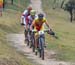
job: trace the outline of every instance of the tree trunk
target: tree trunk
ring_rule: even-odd
[[[74,21],[73,20],[73,9],[69,11],[70,15],[70,22]]]
[[[53,9],[57,8],[56,7],[56,0],[54,0],[53,5]]]
[[[5,7],[5,0],[3,0],[3,10]]]
[[[75,8],[73,11],[73,18],[75,21]]]
[[[61,4],[61,8],[63,8],[63,3],[64,5],[65,0],[63,0]]]
[[[11,4],[13,5],[13,0],[11,0]]]

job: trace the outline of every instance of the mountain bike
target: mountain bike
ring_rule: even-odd
[[[44,50],[45,46],[44,48],[45,44],[45,32],[48,32],[49,30],[50,29],[46,30],[48,29],[42,31],[34,31],[32,32],[36,33],[38,32],[38,36],[39,35],[37,40],[38,46],[39,57],[41,57],[43,61],[44,59]],[[37,55],[37,52],[34,53]],[[35,48],[35,45],[34,46]]]
[[[27,37],[26,44],[27,42],[27,47],[28,45],[31,49],[31,35],[30,26],[28,25]]]
[[[58,39],[58,38],[53,31],[49,29],[44,29],[46,30],[38,31],[33,31],[34,33],[38,32],[38,36],[39,35],[37,40],[38,46],[39,57],[43,59],[41,60],[44,60],[44,54],[45,42],[45,32],[46,32],[54,37],[54,38]],[[37,55],[37,52],[34,53]],[[34,47],[35,49],[35,44]]]

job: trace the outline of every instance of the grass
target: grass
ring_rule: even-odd
[[[15,0],[13,1],[13,5],[11,5],[11,0],[6,0],[7,4],[6,5],[6,9],[12,9],[18,11],[22,11],[20,12],[24,11],[29,4],[31,2],[28,0]]]
[[[20,33],[18,32],[22,31],[22,27],[20,26],[20,22],[21,8],[17,7],[19,8],[19,11],[18,11],[16,6],[15,9],[17,10],[14,10],[14,4],[12,7],[12,5],[8,7],[6,5],[6,8],[3,13],[3,15],[4,16],[0,17],[0,65],[34,65],[32,64],[34,63],[30,62],[29,61],[24,55],[17,52],[14,48],[9,45],[10,42],[7,41],[6,35],[12,33]],[[25,4],[25,8],[27,5],[29,4]],[[27,0],[24,0],[25,3]]]
[[[46,42],[48,43],[48,49],[56,50],[58,54],[57,55],[57,59],[59,60],[70,61],[74,61],[75,59],[75,51],[74,53],[75,49],[75,21],[72,22],[74,23],[70,23],[69,18],[69,13],[65,11],[60,9],[56,9],[54,10],[49,7],[45,6],[48,5],[50,6],[51,4],[52,3],[48,2],[52,0],[46,0],[48,1],[43,0],[42,0],[43,4],[43,9],[47,15],[47,19],[49,23],[52,28],[56,33],[59,38],[57,39],[55,39],[51,37],[48,35],[47,38]]]

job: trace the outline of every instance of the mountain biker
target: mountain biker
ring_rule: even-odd
[[[28,31],[31,36],[31,31],[28,30],[30,30],[30,26],[35,18],[38,17],[36,15],[36,11],[35,10],[31,10],[30,13],[30,14],[27,19],[26,29],[28,34]]]
[[[32,10],[32,7],[28,7],[26,11],[25,9],[21,16],[21,23],[22,25],[26,25],[26,21],[28,16],[30,15],[30,11]]]
[[[32,31],[32,26],[34,26],[34,30],[39,32],[40,31],[44,30],[44,25],[43,24],[45,23],[47,27],[51,30],[51,29],[46,19],[42,13],[38,14],[38,17],[35,19],[34,20],[31,25],[30,28]],[[35,33],[35,47],[37,52],[38,46],[37,40],[39,35],[38,33],[37,33]]]
[[[31,12],[32,8],[30,5],[27,9],[28,10],[26,10],[22,13],[21,20],[21,25],[24,25],[25,31],[25,41],[27,37],[27,32],[26,29],[27,31],[26,26],[28,19],[29,14],[30,16],[30,10]]]
[[[35,10],[31,10],[30,13],[29,17],[28,15],[28,20],[26,25],[27,35],[27,41],[31,42],[31,37],[32,38],[30,27],[34,19],[37,17],[36,12]],[[30,49],[32,46],[32,44],[30,43],[31,47],[30,45]],[[28,38],[28,36],[29,36],[29,37]]]
[[[35,18],[37,18],[36,11],[35,10],[31,10],[30,12],[30,16],[29,14],[27,24],[28,25],[30,26]]]

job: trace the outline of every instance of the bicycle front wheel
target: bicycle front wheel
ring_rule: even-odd
[[[40,37],[39,40],[39,55],[42,59],[43,61],[44,59],[44,37]]]

